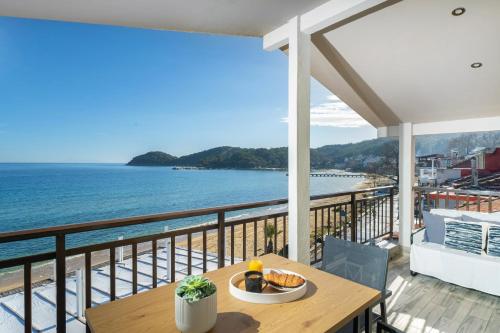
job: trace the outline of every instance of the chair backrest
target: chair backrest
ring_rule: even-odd
[[[337,239],[331,236],[326,236],[322,261],[322,270],[378,290],[382,292],[386,287],[387,274],[389,255],[388,250],[371,245],[365,245],[353,242]]]

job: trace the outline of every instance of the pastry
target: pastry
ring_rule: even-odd
[[[305,280],[299,276],[292,274],[279,273],[272,271],[271,273],[267,274],[264,276],[265,280],[269,282],[271,284],[278,287],[291,288],[296,288],[304,284]]]

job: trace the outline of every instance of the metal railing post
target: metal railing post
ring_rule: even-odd
[[[225,215],[224,211],[220,211],[219,213],[218,211],[218,267],[221,268],[225,266]]]
[[[356,194],[352,192],[351,197],[351,241],[356,243],[357,239],[357,215]]]
[[[31,263],[25,263],[24,266],[24,317],[25,333],[32,333],[32,282],[31,275],[32,277],[31,267]]]
[[[66,292],[65,287],[66,282],[65,277],[66,270],[65,255],[65,234],[58,234],[56,237],[56,303],[57,325],[57,333],[66,333]]]
[[[390,237],[392,240],[393,236],[393,232],[394,214],[394,188],[391,188],[390,191],[390,217],[389,215],[390,223]]]

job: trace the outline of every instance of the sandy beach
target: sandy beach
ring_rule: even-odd
[[[243,245],[246,241],[246,259],[253,258],[255,253],[259,256],[265,253],[266,243],[268,241],[265,236],[264,230],[266,223],[274,225],[275,219],[268,219],[266,220],[258,220],[257,225],[257,248],[254,253],[254,230],[253,223],[248,223],[246,227],[246,238],[243,237],[243,225],[238,225],[234,227],[234,256],[240,258],[244,258],[243,251]],[[357,189],[365,189],[392,184],[390,180],[384,177],[380,177],[367,178],[357,186]],[[283,218],[279,217],[276,220],[277,233],[276,242],[272,239],[275,253],[279,253],[283,248],[284,243],[283,224]],[[337,203],[350,201],[350,196],[342,196],[340,197],[311,201],[311,208],[329,205]],[[217,233],[207,234],[207,252],[217,253]],[[326,229],[328,214],[327,210],[323,210],[323,218],[320,211],[317,212],[317,226],[318,234],[320,231],[322,218]],[[226,247],[225,252],[227,257],[231,255],[231,239],[230,228],[226,228],[225,236],[225,241]],[[202,235],[194,235],[192,238],[192,248],[202,251]],[[314,230],[315,226],[315,213],[311,210],[309,219],[311,234]],[[178,246],[187,247],[187,241],[178,242]],[[338,212],[336,221],[341,220]],[[333,212],[331,212],[329,217],[333,220]],[[364,196],[361,194],[356,196],[360,198]],[[348,215],[351,207],[347,207]],[[312,238],[310,243],[313,244]]]

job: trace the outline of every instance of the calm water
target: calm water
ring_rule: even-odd
[[[272,171],[208,170],[190,170],[178,171],[163,167],[131,167],[115,164],[0,164],[0,232],[68,224],[97,220],[190,209],[281,198],[287,196],[287,178],[284,172]],[[147,226],[137,226],[75,235],[68,237],[68,247],[117,238],[119,234],[127,236],[150,233],[161,230],[167,225],[172,228],[214,220],[216,216],[207,216],[202,219],[198,218],[155,223]],[[52,250],[54,245],[52,238],[42,240],[0,244],[0,258],[11,257]],[[311,181],[311,194],[332,193],[351,189],[361,180],[354,178],[321,178],[313,177]]]

